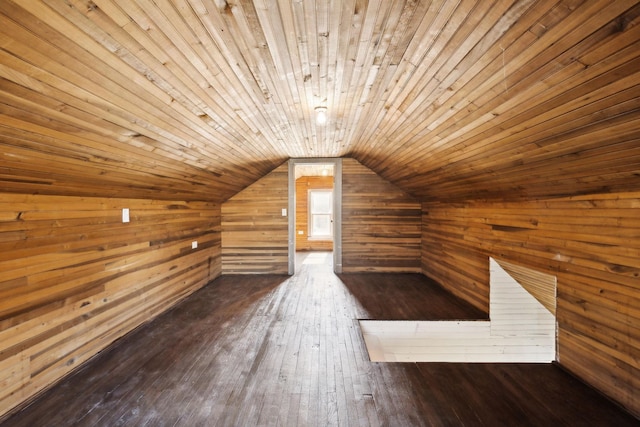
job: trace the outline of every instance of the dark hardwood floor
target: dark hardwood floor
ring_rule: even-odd
[[[479,319],[488,320],[488,313],[483,312],[447,291],[434,281],[421,274],[400,274],[372,273],[370,274],[342,274],[338,276],[346,287],[350,295],[354,297],[358,304],[354,305],[358,319],[377,320],[473,320]]]
[[[638,426],[638,421],[554,365],[490,364],[394,364],[369,362],[356,319],[384,315],[401,319],[392,307],[400,307],[408,315],[422,310],[446,318],[467,318],[485,315],[443,293],[441,289],[415,275],[345,275],[340,278],[332,273],[328,254],[302,253],[294,276],[222,276],[168,312],[129,335],[0,425],[9,426],[348,426]],[[411,283],[389,292],[385,289],[400,283]]]

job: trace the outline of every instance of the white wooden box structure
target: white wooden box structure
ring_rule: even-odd
[[[546,363],[556,360],[556,320],[554,314],[505,270],[496,260],[490,258],[490,320],[401,321],[361,320],[360,325],[371,360],[379,362],[425,362]],[[536,284],[548,294],[555,295],[556,277],[533,272],[526,277],[537,277]],[[514,271],[512,264],[504,263],[507,269]],[[528,272],[524,267],[517,267],[517,271]]]

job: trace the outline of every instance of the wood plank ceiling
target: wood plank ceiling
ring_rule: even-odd
[[[422,200],[515,199],[640,189],[640,1],[620,0],[421,1],[403,0],[4,0],[0,2],[0,191],[52,194],[145,197],[186,200],[224,200],[289,158],[351,156]],[[315,108],[326,107],[328,120],[323,126],[315,122]]]

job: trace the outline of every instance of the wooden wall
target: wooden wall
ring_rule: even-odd
[[[420,237],[421,217],[420,204],[405,193],[353,159],[343,159],[342,230],[343,242],[343,272],[420,272]],[[250,274],[261,273],[288,274],[288,219],[281,216],[281,210],[287,207],[288,195],[288,175],[287,164],[283,164],[266,176],[222,204],[222,274]]]
[[[343,261],[343,272],[420,272],[420,239],[421,219],[420,204],[402,191],[353,159],[343,159],[342,229]]]
[[[285,163],[222,204],[222,274],[252,274],[261,273],[288,274],[288,218],[282,215],[282,209],[288,208],[288,163]]]
[[[45,388],[142,323],[148,321],[220,274],[220,205],[214,203],[10,194],[0,194],[0,416]],[[121,208],[130,208],[130,223],[122,223]],[[198,248],[192,250],[192,242],[197,240]]]
[[[309,220],[308,191],[314,189],[333,189],[333,177],[325,176],[304,176],[296,179],[296,250],[307,251],[311,250],[330,251],[334,248],[332,240],[319,240],[309,239],[308,218]],[[301,230],[304,234],[299,234]]]
[[[615,193],[510,203],[500,202],[493,203],[473,202],[451,205],[423,203],[422,272],[483,310],[488,307],[488,257],[491,256],[557,276],[558,363],[640,416],[640,193]]]

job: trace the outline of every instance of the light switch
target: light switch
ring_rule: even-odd
[[[191,249],[196,249],[198,247],[198,243],[197,241],[193,241],[191,247],[193,248]]]
[[[123,223],[127,223],[130,222],[130,217],[129,208],[123,208],[122,211],[122,221]]]
[[[288,209],[284,208],[282,210],[282,216],[285,217],[287,216],[287,210]]]

